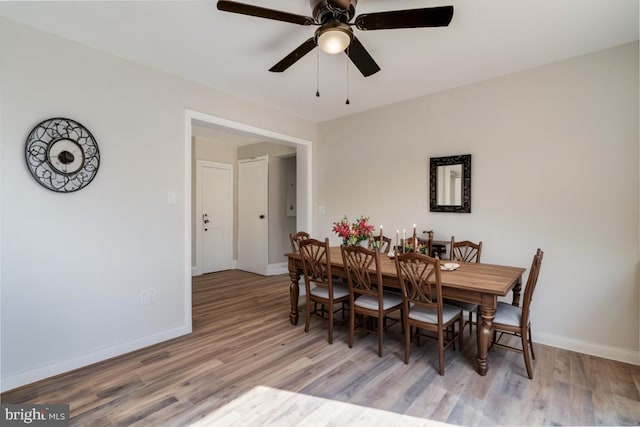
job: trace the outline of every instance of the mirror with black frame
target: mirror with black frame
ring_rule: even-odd
[[[430,212],[446,212],[471,213],[471,154],[466,155],[462,155],[443,157],[434,157],[430,158]]]

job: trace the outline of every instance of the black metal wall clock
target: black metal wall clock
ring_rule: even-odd
[[[65,118],[51,118],[40,123],[33,128],[27,138],[25,152],[27,166],[36,181],[48,189],[57,192],[73,192],[81,189],[88,185],[94,178],[98,171],[100,160],[98,145],[90,131],[81,124],[73,120]]]

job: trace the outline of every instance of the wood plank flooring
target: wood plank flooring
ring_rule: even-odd
[[[69,403],[72,425],[81,426],[183,426],[207,420],[211,413],[258,386],[263,386],[392,412],[403,415],[461,425],[640,425],[640,367],[541,345],[535,345],[534,380],[528,380],[522,355],[496,348],[489,353],[490,370],[484,378],[475,372],[475,335],[466,334],[464,351],[445,350],[445,376],[437,374],[437,353],[434,342],[422,340],[420,347],[413,346],[409,365],[403,365],[403,339],[400,325],[392,326],[385,335],[384,357],[378,358],[376,336],[356,333],[354,348],[348,349],[348,324],[337,324],[334,331],[334,345],[327,345],[327,321],[313,317],[309,333],[305,333],[303,324],[295,326],[289,324],[288,275],[265,277],[233,270],[196,277],[193,281],[193,314],[194,330],[192,334],[4,393],[0,396],[3,403]],[[249,425],[236,421],[235,425]]]

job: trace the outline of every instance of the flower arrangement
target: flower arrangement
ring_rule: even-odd
[[[415,252],[423,254],[427,254],[427,247],[424,243],[418,242],[418,244]],[[414,252],[414,246],[413,242],[407,242],[404,249],[405,252]]]
[[[369,217],[360,216],[354,223],[350,223],[346,214],[340,221],[334,222],[332,230],[334,232],[343,239],[343,245],[357,245],[359,242],[367,240],[373,235],[374,226],[368,223]]]

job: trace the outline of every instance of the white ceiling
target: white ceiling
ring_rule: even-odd
[[[207,1],[21,2],[0,2],[0,15],[139,63],[280,109],[313,121],[324,121],[408,99],[638,40],[638,0],[359,0],[355,14],[454,4],[454,17],[449,27],[354,32],[382,69],[379,73],[365,79],[352,64],[347,65],[346,55],[319,54],[319,81],[321,97],[316,99],[317,51],[311,52],[283,73],[272,73],[267,70],[312,35],[315,28],[218,11],[214,0]],[[241,0],[245,3],[311,16],[309,0]],[[344,105],[347,94],[347,72],[349,105]]]

